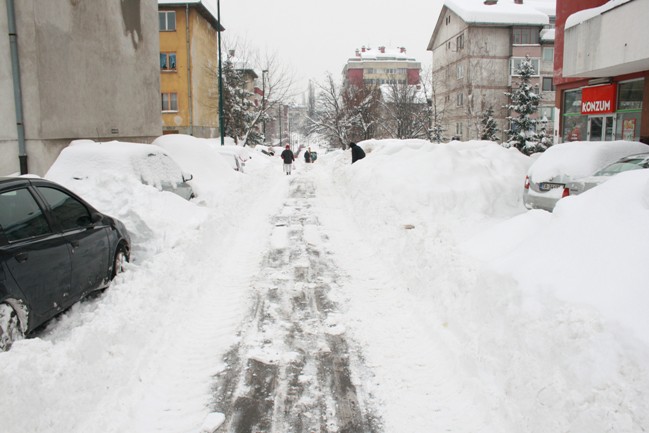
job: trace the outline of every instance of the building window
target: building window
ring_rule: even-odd
[[[458,51],[464,48],[464,35],[462,34],[456,38],[456,43],[457,51]]]
[[[520,45],[539,44],[539,29],[534,27],[514,27],[513,30],[513,45]]]
[[[549,122],[553,121],[553,115],[554,111],[553,107],[539,107],[539,112],[540,118],[541,120],[545,119]]]
[[[176,15],[175,11],[159,11],[159,23],[160,31],[176,31]]]
[[[553,78],[551,77],[543,77],[542,82],[542,90],[545,91],[555,91],[555,87],[553,83]]]
[[[178,110],[177,93],[162,93],[162,112],[177,112]]]
[[[457,136],[461,136],[463,133],[463,124],[461,123],[456,123],[456,134]]]
[[[456,106],[463,106],[463,93],[458,93],[456,99]]]
[[[176,53],[160,53],[160,69],[166,71],[176,71]]]
[[[462,79],[464,76],[464,65],[460,64],[458,64],[457,67],[457,77],[458,79]]]
[[[523,57],[516,57],[511,59],[511,76],[518,76],[518,69],[520,68],[521,62],[526,59]],[[539,63],[540,63],[538,58],[530,58],[534,72],[533,76],[539,76]]]
[[[554,48],[552,47],[544,47],[543,49],[543,53],[542,55],[543,61],[553,61],[554,59]]]
[[[447,50],[451,49],[451,41],[448,41],[447,44]]]
[[[446,25],[449,25],[451,20],[451,16],[450,15],[446,17],[445,22],[446,20]]]

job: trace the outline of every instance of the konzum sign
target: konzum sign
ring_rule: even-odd
[[[616,84],[612,84],[608,85],[605,85],[582,88],[581,114],[583,115],[606,114],[615,112],[616,100]]]

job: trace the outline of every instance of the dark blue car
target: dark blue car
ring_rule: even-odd
[[[77,302],[89,293],[106,288],[115,275],[122,271],[130,253],[130,238],[124,225],[116,219],[99,212],[78,196],[58,184],[38,178],[12,177],[0,179],[0,350],[8,350],[14,341],[34,331],[47,321]]]

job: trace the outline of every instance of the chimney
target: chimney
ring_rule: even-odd
[[[355,52],[355,56],[357,57],[361,57],[359,49],[356,49]]]
[[[361,49],[364,54],[366,51],[366,47],[364,46],[362,46],[362,49]]]
[[[384,54],[385,52],[385,48],[384,46],[380,46],[379,49],[380,52]]]
[[[514,0],[514,3],[517,4],[523,4],[523,0]]]
[[[400,47],[400,53],[406,53],[406,48],[404,47]]]
[[[498,0],[484,0],[484,4],[487,5],[493,5],[497,4]]]

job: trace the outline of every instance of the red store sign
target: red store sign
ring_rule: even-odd
[[[615,112],[616,102],[616,96],[617,84],[611,84],[609,85],[605,85],[582,88],[581,114],[585,115],[606,114]]]

